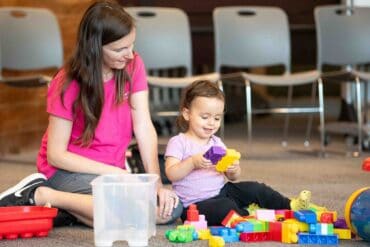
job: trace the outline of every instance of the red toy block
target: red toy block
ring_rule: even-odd
[[[189,204],[189,207],[187,211],[187,221],[199,221],[199,211],[198,211],[196,206],[195,204],[191,204],[190,206]]]
[[[15,206],[11,207],[0,207],[0,239],[15,239],[19,237],[23,238],[40,237],[45,237],[52,228],[53,224],[53,219],[56,215],[58,210],[56,208],[52,208],[37,206]]]
[[[293,219],[294,217],[294,211],[292,210],[286,210],[284,213],[284,218],[287,219]]]
[[[269,232],[256,232],[252,233],[240,233],[239,239],[243,242],[256,242],[267,241],[271,240]]]
[[[231,223],[232,224],[234,220],[242,218],[242,216],[241,216],[233,210],[230,210],[230,211],[227,215],[223,220],[221,223],[223,226],[227,227],[231,227]]]
[[[334,223],[334,219],[333,214],[329,212],[324,212],[326,213],[322,213],[320,217],[320,222],[323,223],[329,223],[333,224]]]
[[[270,236],[272,241],[276,241],[281,242],[282,240],[282,223],[280,222],[269,222],[269,228]]]
[[[370,158],[367,158],[363,161],[362,168],[365,172],[366,171],[370,171]]]

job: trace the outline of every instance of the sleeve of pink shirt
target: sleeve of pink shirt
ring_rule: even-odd
[[[75,80],[71,82],[66,89],[63,96],[64,102],[62,102],[61,97],[62,86],[64,81],[65,75],[64,69],[58,72],[58,73],[51,82],[48,89],[47,100],[47,111],[49,114],[69,120],[73,120],[73,104],[75,100],[78,95],[79,89],[78,85]]]
[[[133,61],[132,61],[127,69],[129,72],[132,71],[131,77],[132,75],[131,81],[133,82],[132,87],[132,93],[134,93],[140,91],[144,91],[148,89],[147,78],[145,66],[141,57],[136,53],[135,53]]]

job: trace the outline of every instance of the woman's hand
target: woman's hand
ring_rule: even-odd
[[[159,206],[158,211],[159,209],[158,215],[160,218],[167,219],[172,215],[173,209],[177,207],[179,203],[179,199],[177,195],[176,195],[174,191],[162,187],[157,190],[159,202]]]
[[[214,166],[211,161],[205,158],[204,158],[202,153],[194,155],[191,157],[194,168],[195,169],[209,168],[214,167]]]

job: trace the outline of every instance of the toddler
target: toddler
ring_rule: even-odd
[[[170,139],[165,153],[166,161],[166,174],[172,182],[173,188],[182,202],[185,209],[191,204],[196,204],[200,214],[204,214],[209,225],[219,225],[231,209],[244,216],[249,214],[246,208],[251,205],[257,205],[262,208],[275,209],[285,209],[300,210],[315,206],[310,203],[310,191],[302,191],[296,199],[289,199],[265,184],[253,181],[233,182],[239,178],[241,173],[241,168],[238,161],[234,162],[224,173],[217,172],[211,161],[202,156],[210,147],[215,146],[226,147],[220,138],[214,135],[220,127],[224,112],[225,100],[223,92],[218,88],[216,84],[205,80],[194,82],[185,89],[180,105],[180,114],[176,121],[181,133]],[[186,220],[186,209],[181,215],[182,220]],[[225,177],[230,181],[225,184]]]

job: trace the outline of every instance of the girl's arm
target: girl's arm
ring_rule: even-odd
[[[118,173],[127,173],[126,170],[89,159],[85,157],[79,155],[68,151],[67,149],[71,134],[72,126],[72,122],[68,120],[58,117],[51,115],[49,117],[48,133],[47,156],[48,162],[54,167],[72,172],[86,173],[93,174]]]
[[[214,167],[211,162],[211,161],[203,157],[203,153],[200,153],[195,155],[191,156],[186,159],[181,161],[179,159],[170,156],[166,157],[166,164],[165,162],[166,170],[166,174],[167,176],[172,182],[180,180],[189,174],[192,170],[197,169],[206,169],[210,168],[213,169]]]

